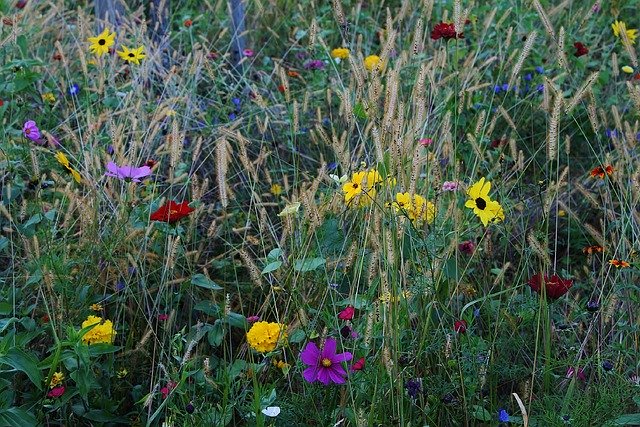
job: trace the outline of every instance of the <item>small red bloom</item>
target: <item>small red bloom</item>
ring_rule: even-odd
[[[468,326],[466,321],[464,320],[456,320],[454,323],[454,328],[455,332],[462,334],[465,334]]]
[[[168,314],[164,313],[163,314],[159,314],[158,316],[158,320],[160,321],[164,321],[168,320],[169,317]]]
[[[598,245],[591,245],[593,246],[588,246],[584,248],[583,249],[583,253],[590,255],[594,253],[602,253],[603,251],[603,247]]]
[[[15,7],[19,9],[23,9],[26,5],[27,4],[27,0],[20,0],[16,3]]]
[[[617,268],[628,268],[631,266],[630,265],[627,261],[614,259],[610,259],[612,260],[609,260],[609,264]]]
[[[175,382],[171,381],[169,381],[165,387],[162,387],[160,391],[161,391],[162,397],[164,399],[166,399],[171,391],[175,388],[177,384]]]
[[[0,99],[0,106],[1,108],[4,104],[4,101]]]
[[[576,51],[574,54],[575,57],[579,57],[588,54],[589,50],[583,43],[579,42],[575,42],[574,45]]]
[[[191,19],[186,19],[183,23],[184,26],[187,27],[187,28],[192,26],[193,22]]]
[[[53,59],[56,60],[62,60],[62,56],[61,53],[57,52],[53,55]]]
[[[362,357],[351,366],[351,371],[359,371],[364,369],[365,365],[365,359],[366,358]]]
[[[47,393],[47,397],[53,398],[57,398],[63,395],[65,391],[65,387],[61,385],[56,387],[55,387],[52,389]]]
[[[283,85],[279,85],[278,87],[278,91],[282,93],[286,92],[286,87]]]
[[[353,306],[349,305],[338,314],[338,318],[342,320],[349,320],[353,319],[355,312],[355,310]]]
[[[573,284],[573,280],[569,279],[563,279],[554,274],[550,277],[546,275],[544,276],[545,292],[548,299],[553,300],[557,299],[566,294]],[[540,294],[542,286],[542,273],[538,273],[531,277],[527,283],[531,288],[531,289]]]
[[[300,74],[296,71],[292,70],[288,70],[287,73],[288,76],[291,77],[296,78],[300,77]]]
[[[473,255],[473,254],[475,250],[475,245],[473,241],[469,240],[459,243],[458,247],[459,251],[467,255]]]
[[[157,163],[157,161],[152,159],[150,159],[146,161],[142,166],[146,166],[150,168],[153,168]]]
[[[169,201],[162,206],[158,210],[151,214],[150,219],[154,221],[160,221],[164,222],[173,223],[187,216],[196,209],[188,207],[188,202],[177,203],[173,201]]]
[[[464,38],[463,33],[456,33],[454,23],[450,23],[440,22],[434,28],[431,33],[431,37],[433,40],[437,40],[441,38],[447,40],[459,38]]]
[[[599,166],[595,167],[590,173],[590,177],[604,179],[605,175],[611,176],[613,174],[614,170],[614,168],[610,165],[605,166],[607,167]]]

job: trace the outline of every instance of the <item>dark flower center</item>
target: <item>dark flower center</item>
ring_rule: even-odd
[[[131,58],[135,57],[134,53],[131,53],[131,52],[127,55]]]
[[[359,188],[359,184],[355,183],[353,183],[352,187],[355,189]]]
[[[327,368],[331,367],[332,363],[332,361],[331,360],[327,358],[323,358],[321,361],[322,366],[326,368]]]
[[[476,205],[478,209],[483,210],[485,209],[487,205],[486,201],[482,198],[476,198],[475,201]]]
[[[98,42],[99,45],[104,45],[106,44],[106,40],[104,39],[100,39]]]
[[[31,130],[30,128],[26,128],[25,131],[26,134],[29,135],[31,131]]]

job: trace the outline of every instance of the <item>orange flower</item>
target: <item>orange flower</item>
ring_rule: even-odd
[[[583,253],[588,254],[598,253],[602,253],[603,251],[603,247],[598,245],[591,245],[593,246],[588,246],[584,248],[583,249]]]
[[[590,177],[604,179],[605,175],[611,176],[613,174],[614,170],[614,168],[610,165],[605,166],[607,167],[599,166],[595,167],[590,173]]]
[[[609,264],[616,267],[617,268],[628,268],[631,266],[630,265],[627,261],[614,259],[610,259],[612,260],[609,260]]]
[[[292,70],[288,70],[287,73],[289,77],[291,77],[295,78],[300,77],[300,74],[296,71]]]

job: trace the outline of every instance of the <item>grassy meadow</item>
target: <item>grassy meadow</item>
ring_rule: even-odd
[[[234,32],[230,0],[171,0],[164,21],[156,21],[155,2],[126,1],[118,15],[97,16],[93,2],[0,0],[0,426],[532,426],[640,426],[640,85],[638,1],[462,0],[245,0],[244,32]]]

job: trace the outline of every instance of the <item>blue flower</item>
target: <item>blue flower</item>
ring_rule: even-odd
[[[505,409],[500,409],[498,413],[498,420],[499,422],[503,422],[505,423],[510,421],[510,419],[509,415]]]
[[[531,73],[527,73],[524,77],[525,80],[527,81],[531,81],[533,77]]]
[[[606,137],[609,138],[614,138],[618,136],[617,131],[616,129],[607,129],[605,132]]]
[[[237,106],[239,107],[241,103],[241,100],[238,98],[232,98],[232,103]]]
[[[544,74],[545,72],[544,68],[541,66],[536,66],[534,70],[540,74]]]
[[[327,170],[329,171],[333,171],[333,170],[337,169],[338,165],[338,163],[336,162],[330,162],[327,166]]]
[[[495,85],[493,89],[495,94],[496,94],[500,93],[501,89],[501,86],[499,85]]]
[[[78,84],[75,83],[71,85],[70,85],[68,89],[68,91],[69,95],[74,96],[78,94],[80,90],[80,86],[79,88]]]
[[[506,83],[505,82],[502,86],[502,90],[506,92],[509,90],[509,85]]]
[[[236,113],[234,112],[233,112],[229,114],[229,120],[235,120],[237,117]]]
[[[537,84],[536,90],[539,92],[543,92],[544,90],[544,84],[539,84],[538,86]]]

